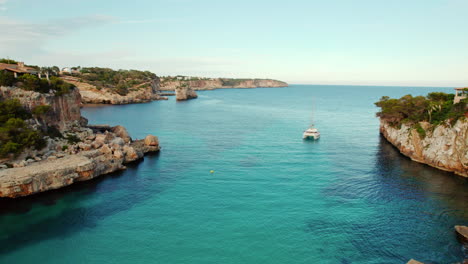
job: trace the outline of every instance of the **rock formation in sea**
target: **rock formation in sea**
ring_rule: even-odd
[[[190,87],[186,85],[181,85],[183,86],[180,86],[175,89],[176,99],[177,101],[181,101],[191,99],[197,98],[198,97],[195,91]]]
[[[90,180],[101,175],[124,169],[126,164],[142,158],[145,153],[159,151],[159,143],[157,137],[149,135],[144,139],[134,141],[123,126],[111,127],[107,125],[95,126],[89,126],[86,119],[81,116],[80,112],[81,96],[76,88],[60,95],[53,92],[43,93],[28,91],[15,87],[0,87],[0,97],[5,100],[17,99],[25,111],[32,113],[29,119],[23,121],[31,132],[40,131],[45,147],[35,148],[29,145],[19,153],[7,155],[0,159],[0,197],[20,197],[66,186],[78,181]],[[37,111],[38,107],[45,110],[38,115]],[[5,142],[1,142],[0,146],[4,146]],[[12,146],[18,143],[13,142]]]
[[[281,81],[266,79],[239,79],[217,78],[197,78],[185,80],[186,79],[181,79],[164,77],[161,81],[160,86],[160,90],[164,90],[169,91],[174,90],[178,87],[185,85],[189,86],[195,90],[209,90],[225,88],[240,88],[281,87],[286,87],[289,85],[286,83]]]
[[[380,128],[381,134],[391,143],[402,152],[401,153],[415,161],[429,165],[442,170],[453,172],[464,177],[468,177],[468,121],[465,119],[459,119],[453,126],[448,123],[432,126],[426,122],[419,122],[420,127],[425,131],[424,137],[414,128],[404,124],[399,127],[392,126],[387,122],[381,119]]]

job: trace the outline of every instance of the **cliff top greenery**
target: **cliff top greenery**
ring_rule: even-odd
[[[459,103],[455,104],[453,103],[454,95],[441,92],[429,93],[427,96],[418,96],[406,95],[398,99],[394,99],[387,96],[384,96],[374,104],[382,109],[375,115],[383,120],[387,121],[390,125],[399,126],[402,124],[416,125],[423,120],[434,125],[438,125],[444,123],[449,122],[453,124],[459,119],[464,117],[467,112],[467,107],[468,99],[464,99]]]
[[[12,99],[4,100],[0,97],[0,157],[6,157],[9,155],[16,155],[23,151],[25,148],[32,147],[39,149],[43,148],[45,145],[42,132],[29,128],[25,120],[26,120],[32,117],[31,113],[25,110],[17,99]],[[47,105],[37,110],[37,115],[41,115],[45,111],[47,111]]]
[[[153,73],[148,71],[128,70],[114,70],[109,68],[91,67],[87,68],[81,68],[81,73],[79,77],[84,81],[93,85],[99,88],[107,88],[121,95],[126,95],[132,88],[142,86],[140,85],[146,84],[158,77]]]

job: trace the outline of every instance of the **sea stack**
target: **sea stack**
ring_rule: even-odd
[[[176,100],[179,101],[185,101],[183,100],[193,99],[198,97],[195,91],[190,86],[186,85],[180,85],[182,86],[178,86],[175,90],[176,96]]]

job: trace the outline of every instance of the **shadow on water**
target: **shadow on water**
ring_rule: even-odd
[[[41,205],[48,207],[52,210],[57,203],[66,200],[66,207],[57,214],[39,220],[14,231],[10,230],[0,230],[0,255],[43,241],[50,239],[67,237],[86,228],[93,228],[104,218],[129,209],[163,191],[158,184],[149,184],[134,177],[138,177],[137,172],[143,162],[139,161],[128,165],[126,170],[99,177],[89,181],[77,183],[67,187],[19,199],[0,199],[0,224],[3,217],[10,217],[14,220],[8,220],[12,225],[12,221],[22,222],[22,217],[30,210]],[[115,196],[111,201],[106,200],[99,203],[86,206],[86,201],[93,199],[94,194],[117,193],[125,189],[131,193],[124,198]],[[145,162],[153,163],[158,161],[158,154],[153,154],[145,157]],[[159,177],[156,181],[164,180]]]
[[[362,256],[379,258],[384,263],[403,263],[412,257],[428,263],[449,263],[459,261],[464,258],[460,245],[456,240],[453,228],[456,224],[468,224],[468,181],[464,178],[449,172],[442,171],[421,163],[415,162],[401,154],[396,148],[381,137],[375,156],[375,165],[367,169],[363,169],[360,175],[350,171],[354,168],[345,168],[332,185],[325,188],[323,193],[335,202],[329,203],[336,214],[350,213],[349,218],[345,217],[331,218],[327,220],[312,218],[306,223],[306,231],[315,234],[330,234],[339,233],[344,225],[351,231],[344,244],[352,244],[354,253],[358,252]],[[359,216],[354,210],[348,209],[348,205],[354,208],[368,212],[373,212],[371,216]],[[350,255],[348,260],[354,264],[356,256]],[[346,166],[337,162],[338,166]]]
[[[375,169],[374,173],[385,183],[389,185],[398,186],[400,190],[408,194],[413,194],[415,198],[423,198],[432,197],[442,201],[456,211],[453,211],[459,213],[461,218],[468,219],[468,185],[468,180],[453,173],[440,170],[424,164],[413,161],[400,153],[398,149],[388,142],[382,135],[380,140]]]

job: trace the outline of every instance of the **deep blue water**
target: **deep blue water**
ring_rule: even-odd
[[[83,108],[82,112],[93,124],[125,125],[133,137],[142,138],[148,133],[159,136],[162,147],[160,154],[148,156],[142,162],[129,166],[128,170],[60,190],[13,201],[0,201],[0,263],[294,263],[405,263],[411,258],[433,263],[452,263],[463,259],[461,248],[455,237],[453,225],[468,224],[468,182],[450,173],[444,172],[410,161],[380,137],[373,103],[383,95],[398,97],[406,94],[421,95],[433,91],[452,91],[447,88],[333,86],[311,86],[293,85],[289,88],[237,89],[201,91],[198,99],[185,102],[159,101],[143,104]],[[302,141],[302,132],[309,124],[313,107],[315,123],[323,137],[317,142]]]

